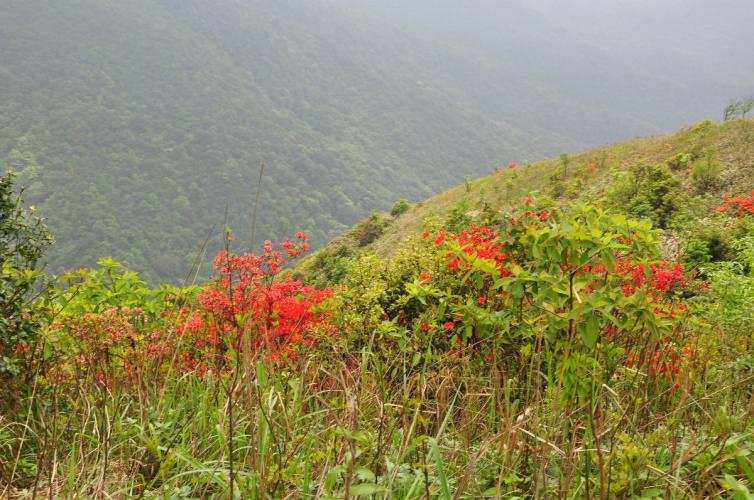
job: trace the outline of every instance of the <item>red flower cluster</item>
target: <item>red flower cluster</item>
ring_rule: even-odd
[[[269,241],[265,242],[263,255],[235,255],[222,252],[216,257],[214,270],[218,273],[212,285],[206,287],[198,296],[199,309],[186,316],[182,326],[193,340],[193,352],[184,354],[184,367],[201,372],[208,360],[226,351],[228,344],[235,350],[264,351],[274,361],[279,362],[285,359],[296,360],[301,347],[311,346],[315,341],[317,333],[326,334],[333,332],[329,312],[319,306],[326,299],[333,296],[329,289],[319,290],[292,279],[277,280],[276,275],[290,260],[309,248],[304,242],[308,238],[302,233],[297,233],[298,243],[287,241],[279,245],[284,252],[273,250]]]
[[[633,295],[634,290],[643,287],[646,283],[656,290],[662,292],[668,292],[674,287],[682,287],[686,285],[686,280],[683,274],[683,267],[679,264],[670,265],[667,261],[663,261],[658,264],[653,263],[646,265],[639,263],[635,263],[629,260],[623,260],[619,259],[613,266],[613,272],[624,276],[630,281],[622,287],[622,293],[627,296]],[[596,266],[593,271],[602,273],[606,272],[603,265],[599,270]]]
[[[741,216],[749,214],[750,215],[754,215],[754,190],[748,195],[739,195],[728,199],[720,206],[716,210],[720,212],[725,212],[731,209],[735,215]]]
[[[646,307],[657,319],[668,326],[668,338],[659,342],[654,358],[650,359],[644,352],[642,360],[629,353],[627,366],[638,365],[654,379],[661,376],[669,379],[677,374],[691,354],[685,340],[687,331],[678,318],[686,315],[686,307],[670,294],[687,284],[682,265],[666,262],[636,262],[621,251],[615,251],[608,265],[596,254],[588,265],[574,264],[570,249],[565,252],[564,261],[559,263],[562,274],[577,276],[580,284],[576,297],[580,303],[587,294],[604,293],[610,298],[610,290],[616,290],[626,297],[632,297],[639,289],[644,293],[636,298],[638,307]],[[526,212],[510,220],[509,233],[503,237],[489,228],[472,225],[469,229],[456,234],[440,231],[433,243],[445,249],[446,269],[457,271],[467,276],[477,268],[483,280],[476,279],[476,305],[487,308],[488,296],[493,308],[505,303],[508,292],[503,288],[496,294],[488,295],[489,278],[510,276],[514,264],[524,268],[542,266],[542,257],[536,257],[529,249],[527,241],[515,237],[550,223],[551,217],[557,222],[557,213],[553,211],[532,211],[528,206],[535,204],[532,198],[523,200]],[[605,341],[621,344],[630,350],[636,343],[635,332],[622,331],[612,322],[606,322],[602,327]],[[632,240],[639,241],[639,234],[629,237],[616,237],[619,242],[628,245]],[[455,330],[456,324],[448,320],[443,327],[447,330]],[[477,267],[473,264],[480,260],[486,261],[486,265]]]
[[[434,242],[437,247],[444,242],[446,237],[457,245],[463,253],[477,259],[484,259],[490,262],[499,270],[500,276],[506,276],[510,274],[503,264],[512,256],[503,251],[505,245],[497,233],[485,227],[480,227],[472,224],[469,229],[461,232],[457,235],[447,234],[442,230]],[[446,269],[468,268],[470,264],[462,265],[461,258],[451,253],[447,253]]]

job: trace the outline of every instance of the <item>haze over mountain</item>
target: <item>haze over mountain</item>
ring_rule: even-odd
[[[101,255],[110,255],[151,278],[175,280],[185,274],[196,251],[212,226],[217,230],[211,244],[217,249],[221,227],[227,223],[238,232],[237,247],[247,249],[260,164],[266,163],[255,240],[283,238],[300,229],[311,234],[314,244],[321,244],[373,210],[387,209],[397,198],[419,199],[512,160],[524,161],[635,136],[663,132],[702,118],[716,118],[725,102],[754,90],[754,64],[750,58],[754,12],[747,1],[611,1],[611,8],[587,2],[461,0],[400,2],[396,0],[275,0],[6,0],[0,7],[0,152],[28,188],[28,200],[39,205],[58,241],[50,263],[53,270],[92,264]]]

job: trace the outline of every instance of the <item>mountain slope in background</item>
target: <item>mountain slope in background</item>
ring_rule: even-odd
[[[539,11],[514,2],[489,17],[471,40],[466,38],[484,10],[467,10],[475,16],[459,16],[446,28],[438,19],[459,13],[459,2],[415,3],[423,23],[404,22],[411,7],[388,2],[381,6],[342,0],[291,1],[251,0],[61,0],[8,0],[0,6],[0,152],[29,188],[26,198],[40,207],[59,242],[50,262],[53,270],[91,264],[102,255],[111,255],[152,279],[176,280],[184,275],[208,230],[229,224],[237,231],[240,248],[251,246],[251,215],[262,161],[265,166],[255,240],[284,238],[297,230],[308,231],[319,245],[375,209],[385,209],[397,198],[419,199],[511,160],[525,160],[663,129],[670,124],[656,108],[678,85],[649,67],[652,78],[617,101],[612,93],[600,98],[600,90],[620,82],[625,61],[599,69],[596,79],[613,78],[598,85],[588,73],[594,69],[594,40],[577,40]],[[733,84],[721,85],[712,95],[706,92],[716,84],[686,82],[673,107],[686,98],[681,117],[716,112],[727,98],[741,91]],[[731,68],[731,82],[748,76],[746,67]],[[573,51],[573,63],[563,64],[565,51]],[[210,253],[220,244],[219,236],[212,237]],[[700,92],[709,94],[705,101],[691,99]]]

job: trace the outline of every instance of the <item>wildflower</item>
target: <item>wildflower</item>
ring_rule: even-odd
[[[430,280],[430,275],[427,273],[422,273],[419,278],[420,283],[424,283]]]
[[[451,321],[449,321],[444,324],[444,329],[447,330],[452,330],[454,327],[455,326],[453,322]]]
[[[517,166],[516,162],[511,162],[508,164],[508,168],[511,169],[516,168]]]
[[[486,300],[485,297],[481,296],[477,298],[477,304],[481,306],[485,304]]]

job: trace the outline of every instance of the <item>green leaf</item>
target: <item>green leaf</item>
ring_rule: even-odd
[[[600,328],[598,317],[593,313],[589,313],[585,322],[580,324],[579,328],[582,339],[588,348],[593,349],[595,345],[599,336]]]
[[[373,495],[379,493],[385,492],[386,488],[378,484],[372,483],[361,483],[350,487],[350,494],[356,496],[366,496]]]
[[[430,445],[436,468],[438,478],[440,485],[441,495],[439,496],[445,500],[449,500],[452,499],[446,477],[441,453],[438,445],[436,439],[430,439]]]

